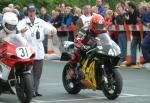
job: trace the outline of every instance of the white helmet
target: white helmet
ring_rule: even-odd
[[[5,14],[4,12],[2,23],[3,28],[6,32],[11,33],[15,32],[16,26],[18,23],[18,19],[17,15],[12,12],[6,12]]]

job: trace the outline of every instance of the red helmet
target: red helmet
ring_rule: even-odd
[[[105,20],[101,15],[97,14],[93,14],[92,18],[90,22],[90,30],[96,34],[100,34],[102,32],[102,28],[103,30],[105,25]]]

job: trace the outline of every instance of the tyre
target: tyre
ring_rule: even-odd
[[[62,77],[63,85],[66,91],[70,94],[77,94],[81,91],[81,87],[78,83],[80,82],[77,82],[77,80],[69,75],[68,72],[69,70],[73,70],[75,69],[70,67],[72,66],[68,63],[67,63],[63,70]]]
[[[22,77],[21,82],[16,84],[16,90],[18,98],[21,102],[22,103],[30,103],[30,102],[32,99],[32,83],[31,74],[24,74],[23,79]]]
[[[120,94],[122,90],[122,86],[123,82],[122,81],[122,77],[119,71],[117,70],[119,69],[113,69],[111,73],[107,74],[107,76],[108,82],[106,83],[104,82],[102,86],[102,89],[104,94],[108,99],[113,100],[117,98],[118,98],[118,97]]]

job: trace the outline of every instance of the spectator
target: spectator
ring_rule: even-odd
[[[59,6],[61,13],[64,14],[65,12],[65,4],[63,3],[62,2]]]
[[[66,40],[65,35],[66,37],[66,32],[61,30],[60,27],[61,29],[61,23],[64,17],[64,14],[62,14],[59,7],[56,7],[55,11],[53,11],[54,15],[53,16],[52,22],[54,26],[58,29],[57,36],[59,37],[60,41],[59,49],[61,53],[62,52],[64,51],[63,45],[63,42]]]
[[[42,6],[40,9],[40,15],[41,13],[40,18],[44,20],[44,21],[49,23],[51,20],[50,16],[47,14],[47,12],[46,8]],[[48,35],[45,35],[44,38],[43,42],[44,48],[45,53],[48,53]]]
[[[19,14],[18,16],[19,20],[22,20],[25,16],[19,5],[17,5],[13,8],[17,10],[18,10]]]
[[[67,27],[69,27],[73,21],[73,14],[71,12],[71,7],[70,6],[66,6],[65,9],[65,15],[61,23],[61,25],[63,28],[66,24]]]
[[[27,16],[27,7],[24,7],[23,9],[23,13],[24,17]]]
[[[80,8],[76,7],[74,10],[74,23],[76,26],[77,23],[78,18],[79,19],[82,14],[82,12]]]
[[[12,4],[8,4],[8,6],[9,8],[14,9],[14,4],[10,3]]]
[[[93,6],[92,9],[92,13],[94,13],[98,14],[98,7],[97,6]]]
[[[83,15],[81,16],[77,22],[77,28],[78,32],[82,27],[88,27],[89,26],[92,15],[91,12],[91,6],[89,5],[85,5],[83,11]]]
[[[146,9],[145,4],[141,3],[138,5],[138,7],[139,15],[142,20],[142,16],[143,17],[145,10],[146,12]]]
[[[73,36],[74,38],[73,34],[73,31],[69,31],[65,29],[68,29],[73,22],[73,17],[74,17],[72,13],[71,12],[71,8],[68,4],[65,8],[64,14],[60,13],[59,18],[60,16],[61,22],[61,31],[58,32],[58,36],[60,40],[60,44],[59,48],[61,52],[64,52],[63,44],[65,44],[63,42],[67,40],[72,41],[73,41]]]
[[[7,7],[3,8],[2,14],[3,12],[3,14],[7,12],[11,12],[13,10],[11,8]]]
[[[77,5],[74,5],[73,7],[74,13],[76,9],[79,8]]]
[[[40,18],[47,22],[50,22],[51,20],[50,16],[48,14],[46,8],[42,6],[40,9],[40,15],[41,13]]]
[[[12,9],[11,12],[15,13],[17,16],[20,21],[20,14],[18,10],[16,9]]]
[[[110,8],[109,3],[106,3],[103,5],[105,13],[108,11],[106,10],[110,10]]]
[[[98,8],[98,13],[102,15],[104,18],[106,16],[103,6],[102,7],[103,0],[96,0],[96,5]]]
[[[66,10],[65,5],[64,3],[61,3],[59,6],[60,13],[59,16],[60,21],[62,21],[63,17],[64,19],[65,13],[65,8]],[[58,8],[57,7],[57,9],[58,9]]]
[[[126,32],[124,31],[119,31],[118,34],[119,34],[118,37],[118,43],[121,50],[120,59],[121,57],[121,62],[122,62],[126,61],[127,47],[127,39]],[[118,15],[116,16],[114,20],[115,20],[115,25],[124,25],[124,21],[125,22],[127,18],[126,15],[128,16],[126,13],[125,9],[123,8],[121,4],[117,4],[116,9],[116,11]]]
[[[145,32],[145,36],[143,40],[141,45],[142,49],[142,51],[145,61],[144,63],[150,63],[150,31],[146,31],[148,32]],[[148,3],[146,9],[147,7],[147,12],[146,10],[143,16],[142,19],[143,24],[150,29],[150,2]]]
[[[112,27],[113,21],[112,22],[113,19],[113,11],[111,10],[107,10],[106,15],[105,22],[106,20],[106,29],[108,29],[111,25]]]
[[[59,28],[61,26],[61,22],[63,17],[61,13],[60,8],[56,8],[52,13],[52,17],[51,22],[56,28]],[[58,34],[59,36],[59,31]],[[61,36],[61,33],[60,34]]]
[[[131,62],[127,64],[127,66],[136,65],[136,63],[137,55],[136,57],[137,46],[140,41],[140,32],[138,31],[132,31],[132,35],[131,50],[131,58],[132,58]],[[129,14],[129,19],[128,17],[127,23],[130,25],[136,25],[138,23],[139,17],[139,12],[137,10],[136,5],[132,2],[128,2],[128,6],[127,6]]]
[[[72,25],[74,18],[73,14],[71,12],[71,7],[70,6],[66,6],[65,9],[65,15],[63,19],[62,18],[61,27],[63,28],[67,27],[68,28]],[[67,40],[71,41],[75,40],[73,39],[74,35],[73,37],[73,31],[72,30],[67,32],[65,33],[67,33],[67,37],[68,39]]]
[[[122,1],[120,3],[122,7],[125,11],[128,11],[127,5],[128,7],[128,2],[131,2],[129,1],[120,0]]]
[[[54,25],[56,17],[58,17],[56,15],[56,11],[54,10],[52,10],[51,15],[51,21],[50,21],[52,25]]]

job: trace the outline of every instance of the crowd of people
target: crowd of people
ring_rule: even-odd
[[[37,8],[32,4],[27,6],[22,9],[21,9],[19,5],[10,4],[2,10],[2,12],[0,15],[0,21],[3,26],[9,26],[3,24],[4,14],[7,18],[5,19],[9,19],[8,15],[16,15],[9,13],[7,15],[4,13],[10,12],[11,12],[15,13],[18,18],[19,22],[19,24],[16,18],[17,31],[25,34],[25,36],[27,39],[35,49],[38,55],[36,55],[35,62],[33,67],[34,85],[34,89],[35,93],[34,96],[40,96],[42,95],[38,93],[39,82],[41,75],[42,71],[43,59],[43,52],[45,49],[45,53],[47,53],[48,49],[48,35],[44,35],[50,33],[48,32],[52,32],[52,28],[54,31],[56,27],[57,29],[57,35],[60,40],[60,45],[59,47],[62,52],[64,51],[63,44],[64,40],[74,41],[74,40],[77,36],[80,29],[84,27],[88,27],[90,24],[91,19],[94,14],[99,14],[103,17],[105,21],[105,25],[107,29],[112,25],[124,25],[125,22],[128,25],[135,25],[139,23],[139,22],[143,23],[143,25],[150,29],[150,2],[146,3],[147,2],[142,2],[138,4],[138,6],[134,3],[130,1],[122,1],[117,4],[116,5],[115,10],[111,10],[109,3],[104,3],[104,0],[95,0],[95,6],[91,6],[90,4],[86,5],[82,9],[77,6],[71,7],[69,5],[65,5],[64,3],[59,4],[52,12],[48,12],[46,8],[43,5],[39,10],[39,14],[35,14],[37,10]],[[136,53],[138,45],[140,45],[145,61],[142,63],[145,63],[150,62],[150,31],[148,31],[144,32],[144,38],[145,39],[141,40],[140,31],[132,31],[131,54],[132,59],[130,63],[127,64],[127,66],[135,65],[137,57],[136,58]],[[126,61],[127,51],[127,38],[126,31],[119,31],[111,32],[110,30],[109,34],[115,42],[117,42],[121,49],[121,55],[120,53],[121,62],[122,62]],[[3,35],[4,32],[8,32],[4,29],[8,28],[1,27],[5,30],[3,30],[0,35]],[[42,41],[44,45],[44,49],[43,49],[42,48]],[[41,21],[42,18],[45,22]],[[46,25],[49,23],[51,25]],[[44,23],[47,22],[47,24]]]
[[[64,3],[59,4],[55,9],[50,12],[48,12],[46,8],[43,5],[39,10],[39,14],[37,14],[37,16],[45,21],[50,23],[57,28],[59,28],[57,34],[61,42],[59,47],[61,51],[64,51],[63,46],[63,42],[64,40],[68,40],[73,41],[77,34],[77,31],[84,25],[89,25],[89,22],[93,13],[99,14],[103,16],[105,18],[106,24],[107,26],[114,25],[123,25],[125,21],[128,25],[134,25],[140,23],[138,22],[142,22],[144,26],[150,27],[150,3],[142,2],[141,2],[137,5],[134,3],[130,1],[122,1],[117,4],[114,10],[111,10],[109,3],[104,3],[104,0],[95,0],[95,6],[87,5],[85,5],[82,9],[75,5],[74,7],[70,7],[69,5],[65,5]],[[141,45],[143,54],[144,56],[145,62],[150,62],[149,47],[150,40],[150,36],[148,35],[150,32],[145,32],[145,37],[141,44],[140,32],[138,31],[133,31],[132,34],[131,53],[132,58],[131,63],[127,64],[128,66],[136,64],[136,59],[137,59],[136,55],[137,47],[138,44]],[[121,49],[121,55],[120,55],[122,62],[126,61],[127,47],[127,39],[126,32],[124,31],[121,31],[113,33],[111,32],[110,34],[112,38],[113,39],[118,43]],[[2,14],[1,13],[0,15],[0,19],[2,19],[2,15],[4,13],[10,11],[11,11],[17,14],[19,19],[20,20],[27,16],[27,7],[23,7],[22,11],[19,5],[10,4],[2,10]],[[43,41],[45,52],[46,53],[47,53],[48,37],[49,36],[45,35],[45,40]]]

